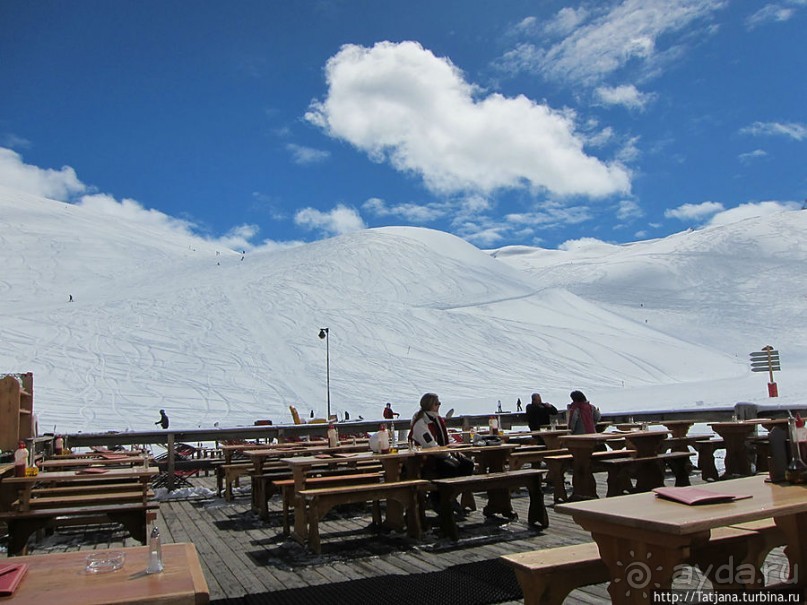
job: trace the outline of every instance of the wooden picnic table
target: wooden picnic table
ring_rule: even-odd
[[[584,500],[598,497],[596,490],[596,481],[593,475],[592,463],[593,453],[598,446],[609,441],[624,440],[631,451],[626,451],[625,455],[637,458],[651,458],[657,455],[661,442],[669,435],[668,431],[655,431],[646,431],[608,432],[562,436],[558,439],[569,451],[572,456],[573,475],[571,500]],[[656,470],[657,465],[650,463],[640,466],[638,485],[658,484],[658,478],[648,474],[656,474],[663,471]],[[663,474],[661,482],[663,485]]]
[[[127,450],[111,450],[104,448],[94,448],[89,451],[64,453],[60,454],[53,454],[47,459],[62,460],[88,458],[100,458],[106,456],[142,456],[146,453],[143,449]]]
[[[401,480],[403,467],[407,468],[406,475],[407,479],[421,479],[421,472],[424,462],[431,456],[457,451],[473,456],[481,472],[500,472],[504,470],[510,452],[518,446],[514,444],[505,444],[489,446],[474,446],[461,444],[443,447],[423,448],[418,450],[402,449],[395,453],[383,454],[375,454],[371,452],[336,452],[329,454],[283,458],[283,462],[291,468],[294,481],[295,501],[295,519],[292,537],[304,544],[306,539],[305,511],[296,495],[306,489],[306,476],[308,471],[315,466],[324,462],[335,465],[342,465],[354,463],[360,460],[376,460],[381,463],[384,475],[384,482],[396,482]],[[391,499],[387,504],[387,514],[385,525],[394,529],[404,528],[403,508]],[[488,505],[494,513],[508,511],[512,513],[508,490],[502,490],[501,495],[497,489]]]
[[[8,525],[9,535],[8,556],[23,554],[28,540],[33,533],[44,528],[80,518],[85,524],[99,524],[99,518],[123,524],[132,537],[145,544],[147,524],[156,516],[157,503],[150,501],[150,478],[158,473],[157,469],[120,467],[107,469],[103,468],[84,469],[76,471],[56,471],[33,476],[4,478],[2,484],[17,488],[19,498],[11,509],[0,514]]]
[[[606,499],[555,505],[555,511],[571,514],[575,522],[591,533],[608,568],[610,579],[609,591],[613,604],[647,604],[650,590],[669,589],[675,572],[689,560],[693,548],[708,543],[712,529],[772,517],[784,533],[788,542],[785,552],[790,561],[791,570],[797,570],[796,586],[804,587],[807,582],[807,542],[803,539],[807,532],[807,486],[766,483],[764,475],[750,477],[697,486],[703,490],[751,497],[726,503],[692,506],[658,498],[651,492]],[[730,559],[724,562],[731,576],[741,573],[741,565]]]
[[[131,455],[121,455],[115,456],[108,455],[96,457],[64,458],[53,458],[39,462],[39,469],[45,472],[91,467],[114,467],[118,466],[123,467],[142,467],[146,465],[148,457],[140,455],[135,456]]]
[[[647,431],[632,431],[624,435],[628,449],[635,450],[634,458],[645,459],[636,470],[636,490],[643,491],[664,485],[664,466],[654,461],[661,449],[662,443],[669,437],[669,430],[649,430]]]
[[[249,451],[265,450],[283,452],[311,451],[329,447],[327,440],[321,439],[315,440],[264,444],[248,443],[224,445],[220,448],[224,458],[225,464],[231,464],[233,459],[234,454]],[[340,446],[363,446],[363,449],[369,450],[369,439],[365,438],[353,438],[349,440],[344,439],[340,441]]]
[[[736,477],[748,476],[753,474],[749,452],[748,441],[756,432],[761,423],[756,421],[748,421],[717,422],[708,424],[724,441],[726,451],[725,460],[725,471],[721,479]]]
[[[322,442],[315,446],[291,448],[266,448],[243,450],[243,454],[250,459],[253,468],[252,481],[252,495],[253,507],[263,518],[267,514],[266,505],[267,496],[266,489],[266,483],[261,477],[265,471],[265,463],[269,460],[277,461],[286,458],[310,456],[327,456],[331,454],[344,453],[366,452],[370,447],[366,443],[346,444],[340,445],[334,448],[328,447],[327,442]]]
[[[635,450],[635,457],[651,457],[657,454],[663,441],[667,439],[669,435],[669,431],[663,430],[648,430],[644,431],[630,431],[621,435],[625,439],[629,449]]]
[[[678,419],[674,420],[662,420],[657,422],[670,432],[670,437],[674,439],[685,438],[691,428],[697,421],[693,419]]]
[[[195,546],[187,542],[162,545],[162,556],[165,569],[160,574],[145,575],[148,559],[148,547],[134,547],[119,549],[126,554],[123,569],[108,573],[86,573],[84,569],[87,553],[100,554],[107,550],[78,551],[31,556],[17,557],[7,563],[28,565],[28,570],[14,594],[9,597],[0,597],[2,604],[19,605],[35,603],[52,603],[60,605],[108,605],[112,603],[122,605],[204,605],[209,603],[209,591]]]
[[[244,450],[242,453],[252,461],[255,473],[260,476],[264,471],[264,463],[268,460],[278,460],[295,457],[325,455],[344,453],[368,452],[369,447],[366,443],[348,444],[343,444],[333,448],[329,447],[325,441],[324,445],[320,445],[309,447],[286,448],[278,449],[272,448],[252,449]]]
[[[534,440],[539,443],[543,442],[548,449],[558,449],[561,447],[559,437],[570,433],[569,429],[551,429],[548,427],[534,431],[511,433],[505,433],[503,436],[503,441],[508,442],[514,441],[513,437],[529,436]]]
[[[151,478],[159,473],[157,469],[145,469],[141,467],[119,467],[121,468],[98,469],[98,472],[90,472],[86,470],[72,471],[54,471],[33,476],[17,477],[4,477],[2,483],[17,488],[19,502],[18,511],[25,511],[30,510],[32,502],[32,492],[35,486],[66,485],[81,483],[89,484],[95,482],[128,482],[139,483],[142,489],[144,504],[148,499],[148,494]]]
[[[242,453],[247,450],[257,450],[264,449],[272,451],[280,451],[304,449],[307,447],[316,447],[327,446],[327,440],[316,440],[308,442],[290,442],[271,444],[273,443],[249,443],[231,444],[221,445],[221,450],[224,458],[225,464],[231,464],[233,459],[233,455],[237,453]]]
[[[567,449],[572,456],[572,492],[571,499],[575,500],[582,499],[597,498],[596,485],[592,469],[592,455],[596,448],[609,440],[624,439],[623,435],[616,433],[591,433],[589,434],[567,435],[559,437],[560,444]],[[560,477],[553,480],[563,480]]]
[[[771,468],[782,468],[786,467],[789,458],[787,447],[783,448],[772,447],[772,442],[780,444],[789,440],[788,431],[788,418],[769,419],[761,417],[758,421],[761,427],[765,429],[766,433],[751,437],[756,451],[755,464],[757,473],[770,472]],[[773,467],[769,463],[769,458],[773,459]]]
[[[690,452],[689,447],[692,446],[694,447],[698,442],[707,441],[712,438],[712,434],[689,434],[683,437],[669,437],[662,442],[660,446],[662,451],[668,450],[674,452]]]

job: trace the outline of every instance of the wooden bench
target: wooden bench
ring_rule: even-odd
[[[224,499],[231,502],[233,498],[232,488],[234,483],[236,487],[239,485],[239,478],[248,475],[253,466],[249,460],[242,463],[220,464],[214,464],[217,482],[217,495],[221,496],[224,489]]]
[[[772,549],[781,546],[785,546],[787,542],[784,531],[778,526],[772,518],[767,518],[733,525],[732,527],[744,530],[749,530],[754,532],[758,535],[758,539],[754,542],[748,553],[745,561],[756,568],[758,572],[757,583],[753,588],[759,588],[764,580],[761,573],[766,558]]]
[[[515,574],[524,596],[524,605],[560,605],[571,591],[582,586],[607,582],[609,578],[608,569],[601,559],[596,542],[584,543],[505,555],[501,558],[514,568]]]
[[[550,450],[545,448],[541,449],[526,449],[520,448],[510,453],[509,461],[510,470],[518,470],[528,463],[534,468],[540,465],[546,457],[568,454],[568,450],[564,448]]]
[[[122,491],[99,493],[83,493],[68,495],[40,496],[29,500],[26,507],[22,507],[22,503],[18,500],[12,505],[20,512],[51,508],[80,507],[87,505],[92,505],[101,501],[108,504],[130,502],[140,502],[144,504],[155,495],[149,490],[145,492],[138,485],[136,489],[130,489]]]
[[[692,556],[691,563],[699,567],[709,578],[717,590],[739,590],[758,589],[764,587],[765,581],[763,570],[764,562],[771,549],[787,544],[784,533],[776,524],[773,519],[769,518],[712,529],[709,543],[697,549]],[[728,560],[730,573],[726,573],[725,565]]]
[[[262,519],[267,520],[269,515],[268,502],[275,493],[281,493],[281,486],[276,486],[277,481],[292,480],[292,470],[283,463],[282,467],[273,468],[260,475],[251,473],[252,483],[252,508]],[[332,468],[328,466],[324,468],[315,467],[306,472],[306,477],[312,477],[339,475],[345,475],[381,471],[381,465],[376,461],[370,460],[351,462],[349,466]]]
[[[408,480],[395,482],[304,490],[297,494],[302,501],[297,503],[306,506],[307,541],[310,549],[315,553],[321,553],[321,545],[319,531],[319,520],[336,505],[373,501],[373,522],[377,527],[381,522],[379,500],[393,500],[401,503],[406,513],[407,534],[412,538],[418,539],[422,536],[419,505],[422,491],[428,487],[429,482],[425,480]]]
[[[607,493],[608,497],[630,493],[645,492],[664,485],[664,465],[669,466],[675,477],[675,486],[690,486],[687,464],[692,454],[688,452],[665,452],[655,456],[636,458],[620,458],[600,461],[600,464],[606,468],[608,473],[607,482],[608,488]],[[632,481],[632,477],[636,477],[636,486]]]
[[[513,567],[518,581],[524,595],[525,605],[561,605],[572,590],[589,585],[608,582],[610,577],[606,565],[601,559],[596,542],[585,543],[513,554],[501,556],[503,560]],[[711,533],[709,542],[696,549],[690,559],[690,564],[697,566],[707,574],[718,589],[760,588],[761,574],[751,577],[740,575],[731,579],[749,579],[748,584],[729,584],[714,574],[727,559],[733,556],[735,561],[747,562],[761,570],[765,557],[771,548],[784,544],[784,537],[771,518],[767,519],[715,529]]]
[[[719,474],[715,465],[714,454],[717,449],[725,449],[725,444],[722,438],[716,438],[712,439],[697,441],[691,444],[698,454],[697,468],[701,471],[701,476],[704,481],[715,481],[719,480]]]
[[[248,474],[251,481],[251,506],[253,511],[257,513],[264,520],[268,518],[268,500],[271,498],[272,492],[271,484],[276,480],[289,479],[292,477],[292,472],[288,467],[284,468],[275,467],[258,474],[251,468]]]
[[[528,521],[529,525],[538,525],[544,528],[548,526],[548,517],[541,488],[542,478],[546,471],[537,469],[522,469],[492,473],[479,474],[450,478],[432,480],[432,484],[438,489],[440,497],[440,509],[439,514],[442,533],[453,540],[458,540],[458,531],[453,512],[453,503],[457,495],[466,491],[488,491],[488,504],[483,511],[484,515],[502,514],[510,518],[516,518],[509,501],[509,491],[521,487],[527,487],[530,495]],[[503,490],[506,497],[501,506],[510,510],[496,510],[495,490]]]
[[[138,483],[128,482],[119,482],[102,483],[95,482],[86,484],[76,483],[72,483],[69,485],[50,487],[36,488],[31,489],[31,496],[34,498],[41,496],[71,495],[92,494],[104,494],[113,492],[134,491],[143,492],[142,485]]]
[[[26,511],[12,511],[0,513],[0,521],[5,521],[8,529],[8,555],[12,556],[24,554],[27,543],[32,534],[42,529],[62,525],[67,523],[76,524],[85,520],[87,525],[108,522],[121,523],[132,537],[143,544],[147,543],[147,528],[149,523],[155,519],[159,504],[155,502],[141,503],[128,502],[66,508],[45,508]]]
[[[568,501],[568,496],[565,486],[565,472],[572,468],[574,458],[572,454],[566,453],[565,454],[549,456],[544,459],[547,466],[548,472],[548,478],[552,481],[554,488],[553,498],[555,503]],[[592,467],[592,472],[602,472],[607,470],[599,464],[605,460],[627,458],[636,453],[635,450],[620,449],[616,450],[596,451],[591,453]]]
[[[383,473],[378,472],[351,474],[337,474],[306,478],[306,488],[340,487],[358,484],[380,483],[383,477]],[[294,479],[282,479],[271,482],[275,489],[281,491],[282,504],[283,535],[290,535],[290,510],[294,505]]]

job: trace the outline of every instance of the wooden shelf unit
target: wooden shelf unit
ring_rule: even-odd
[[[35,437],[33,425],[33,372],[18,374],[6,374],[0,378],[0,451],[12,451],[16,449],[19,441]]]

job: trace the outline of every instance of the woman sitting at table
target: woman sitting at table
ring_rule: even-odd
[[[567,407],[567,423],[571,434],[587,434],[596,432],[596,423],[600,421],[601,415],[599,409],[592,405],[581,391],[576,390],[570,393],[570,397],[572,401]]]
[[[433,393],[425,393],[420,401],[420,410],[413,416],[409,437],[409,441],[414,443],[425,449],[448,445],[450,441],[444,419],[440,416],[438,411],[441,403],[437,394]],[[425,478],[447,478],[473,474],[474,462],[460,452],[446,452],[428,456],[423,476],[433,475]]]

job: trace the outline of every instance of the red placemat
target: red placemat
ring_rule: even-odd
[[[22,580],[28,569],[28,564],[11,564],[7,565],[0,565],[0,596],[8,596],[13,595]]]

